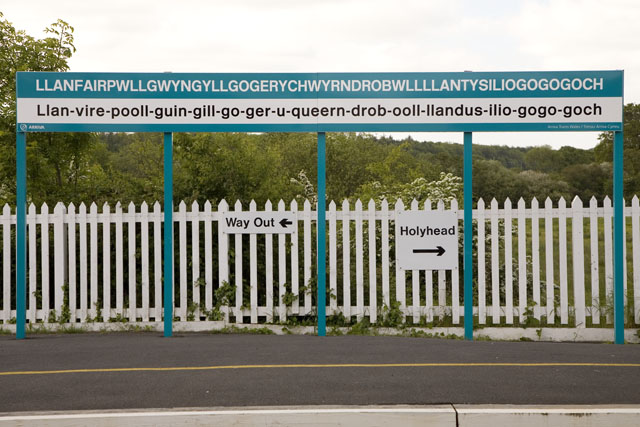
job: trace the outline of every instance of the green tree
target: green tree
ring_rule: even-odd
[[[510,197],[512,201],[517,201],[521,197],[528,203],[535,197],[540,201],[544,200],[548,197],[556,202],[561,196],[570,201],[575,194],[570,192],[568,183],[541,172],[528,170],[517,174],[512,185],[512,192]]]
[[[409,152],[409,143],[405,142],[400,145],[392,148],[384,157],[373,162],[366,168],[375,179],[383,184],[387,185],[408,182],[420,177],[417,158]]]
[[[559,164],[559,159],[558,152],[554,150],[548,145],[536,147],[529,149],[524,156],[524,160],[526,169],[549,173],[558,170]]]
[[[482,198],[488,203],[492,198],[496,198],[500,203],[507,197],[514,197],[514,184],[516,180],[517,173],[506,168],[499,161],[493,160],[482,160],[480,159],[473,162],[473,195],[475,200]]]
[[[138,133],[129,135],[123,140],[117,136],[109,138],[118,144],[116,149],[109,154],[105,166],[110,178],[111,185],[102,190],[108,192],[108,198],[114,201],[118,200],[124,203],[132,201],[137,204],[146,201],[150,204],[163,200],[164,188],[163,161],[164,161],[163,138],[161,134],[153,133]]]
[[[592,150],[585,150],[569,146],[562,146],[558,151],[558,155],[560,162],[559,169],[564,167],[568,167],[573,165],[584,164],[588,164],[593,163],[595,159],[594,154]]]
[[[45,33],[52,34],[52,38],[37,39],[28,35],[22,30],[16,30],[8,20],[2,19],[4,16],[0,11],[0,125],[3,132],[15,132],[15,77],[17,71],[65,71],[69,69],[67,61],[75,50],[73,43],[73,27],[61,19],[45,29]]]
[[[16,71],[65,71],[69,69],[68,60],[75,51],[72,26],[60,19],[44,30],[49,36],[42,39],[33,38],[22,30],[17,30],[0,12],[0,183],[0,203],[15,203],[15,145],[16,101],[15,86]],[[64,197],[75,193],[84,174],[82,170],[88,160],[87,151],[90,147],[91,136],[78,134],[70,135],[30,134],[28,141],[28,162],[35,167],[28,169],[29,188],[35,188],[35,192],[30,191],[29,195],[31,200],[38,202],[53,200],[58,197]]]
[[[640,104],[629,103],[624,106],[623,144],[624,150],[624,189],[625,197],[630,198],[634,195],[640,193]],[[611,163],[613,154],[613,132],[604,132],[599,135],[599,143],[594,149],[595,160],[600,163],[607,162]]]
[[[390,147],[380,143],[374,136],[365,134],[358,135],[354,133],[328,133],[327,138],[327,148],[326,152],[327,162],[326,168],[327,178],[327,195],[329,200],[333,200],[339,203],[344,199],[351,197],[358,189],[362,185],[375,179],[371,166],[372,164],[381,160]]]
[[[385,199],[389,202],[390,206],[394,206],[397,200],[401,199],[405,205],[405,207],[409,207],[412,201],[415,200],[421,203],[428,199],[432,202],[444,201],[447,205],[454,199],[460,199],[462,194],[462,179],[450,173],[441,172],[438,180],[429,181],[421,177],[407,183],[401,183],[389,185],[382,184],[378,181],[374,181],[363,185],[355,196],[366,204],[372,198],[380,207],[380,202]]]
[[[569,185],[571,194],[579,196],[585,203],[593,197],[600,201],[607,195],[611,195],[612,177],[612,164],[609,162],[602,163],[578,164],[569,166],[564,169],[561,174],[563,180]]]
[[[276,203],[280,198],[289,201],[296,195],[296,187],[290,183],[290,178],[297,176],[300,170],[312,171],[315,175],[315,156],[310,154],[315,148],[315,144],[307,134],[299,134],[298,144],[294,143],[292,134],[277,135],[273,134],[257,135],[241,133],[218,133],[214,134],[177,134],[175,142],[175,200],[197,200],[202,203],[207,200],[217,203],[224,198],[231,204],[240,199],[246,206],[252,199],[260,206],[269,199]],[[315,180],[315,176],[309,178]]]

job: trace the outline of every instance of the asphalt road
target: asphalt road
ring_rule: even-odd
[[[458,404],[640,404],[640,346],[584,343],[478,342],[416,338],[351,336],[335,337],[186,334],[165,338],[157,333],[111,333],[107,334],[41,335],[17,342],[13,336],[0,336],[0,412],[68,410],[319,405]]]

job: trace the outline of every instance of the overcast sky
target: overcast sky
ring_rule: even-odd
[[[332,0],[192,0],[3,0],[0,10],[14,26],[36,37],[44,37],[43,29],[59,18],[73,25],[77,51],[70,61],[71,71],[172,72],[279,72],[466,71],[625,70],[625,103],[640,103],[640,0]],[[522,146],[547,144],[557,148],[563,145],[590,148],[597,144],[597,133],[546,133],[474,133],[475,143]],[[413,139],[462,142],[462,133],[411,133]],[[407,134],[392,134],[401,138]]]

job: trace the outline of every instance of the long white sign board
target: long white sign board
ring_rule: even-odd
[[[458,217],[456,211],[400,211],[396,220],[396,263],[402,270],[452,270],[458,268]]]

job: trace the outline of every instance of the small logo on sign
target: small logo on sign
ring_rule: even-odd
[[[27,129],[27,125],[25,124],[21,124],[20,126],[20,130],[22,131],[26,131]]]

